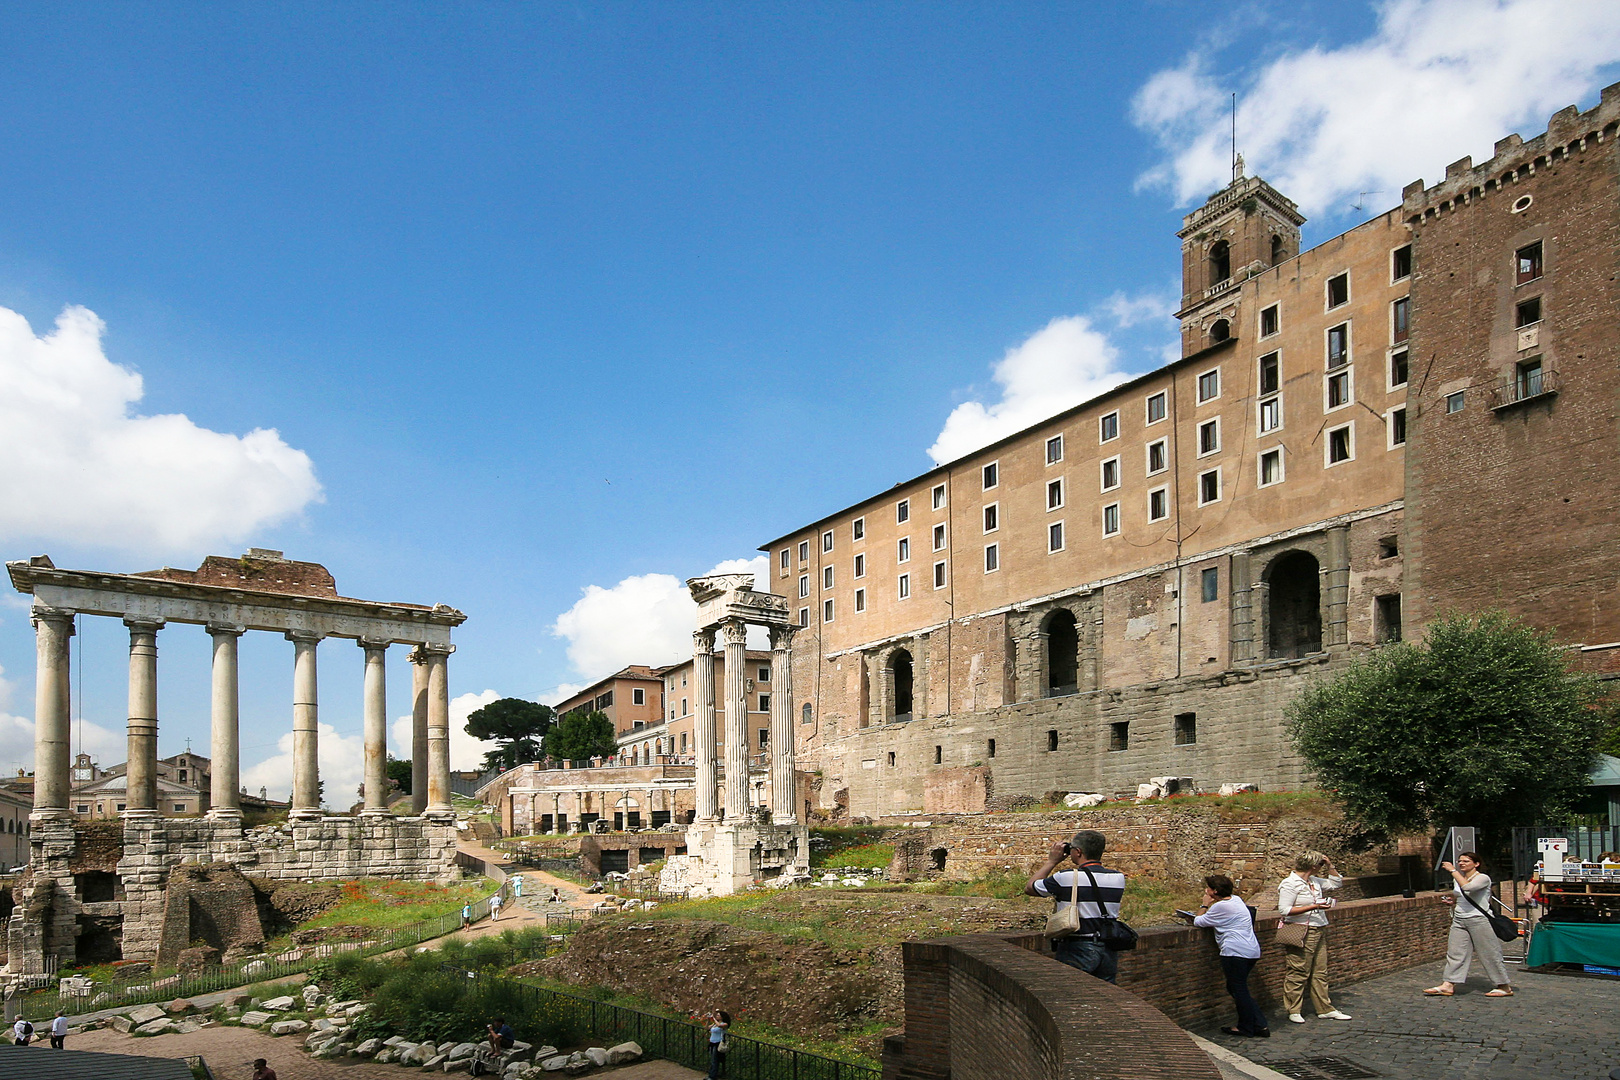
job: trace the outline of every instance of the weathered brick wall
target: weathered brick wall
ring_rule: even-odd
[[[925,776],[923,809],[925,813],[975,813],[982,812],[991,793],[990,769],[982,766],[968,766],[960,768],[940,768],[931,771]]]

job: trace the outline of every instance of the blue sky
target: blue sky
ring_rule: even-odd
[[[47,550],[60,566],[133,571],[267,546],[328,565],[346,595],[455,605],[469,614],[451,670],[453,694],[551,698],[623,661],[669,659],[686,633],[677,584],[794,527],[1012,428],[1088,393],[1161,362],[1173,342],[1180,214],[1223,182],[1227,93],[1240,93],[1239,142],[1251,166],[1305,204],[1308,243],[1353,225],[1359,190],[1371,212],[1397,202],[1400,187],[1515,130],[1532,135],[1563,104],[1589,105],[1620,69],[1620,20],[1610,7],[1436,1],[1393,4],[926,4],[8,5],[0,8],[0,308],[0,511],[0,554],[11,560]],[[251,634],[244,648],[245,761],[270,788],[283,783],[276,742],[289,726],[291,645]],[[207,635],[181,626],[161,634],[161,752],[207,746]],[[103,619],[83,626],[85,743],[107,763],[122,760],[125,629]],[[34,644],[21,597],[0,604],[0,769],[29,763]],[[322,647],[323,720],[333,726],[333,771],[343,782],[359,728],[360,650],[336,641]],[[394,656],[391,715],[402,713],[408,666]]]

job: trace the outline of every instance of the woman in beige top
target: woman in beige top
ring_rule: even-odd
[[[1458,855],[1456,863],[1442,862],[1442,869],[1450,873],[1454,881],[1453,895],[1442,900],[1453,907],[1443,982],[1422,992],[1428,996],[1452,996],[1458,983],[1466,982],[1471,961],[1476,955],[1495,987],[1483,996],[1497,998],[1511,996],[1513,992],[1503,958],[1501,941],[1497,938],[1486,916],[1491,902],[1491,879],[1481,871],[1481,862],[1477,853],[1468,852]]]

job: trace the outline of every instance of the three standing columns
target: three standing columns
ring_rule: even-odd
[[[695,818],[698,823],[711,823],[717,820],[715,753],[716,731],[713,648],[715,636],[712,630],[694,631],[694,676],[697,707],[694,725],[695,759]]]
[[[389,643],[387,639],[360,638],[357,643],[365,652],[363,685],[364,799],[363,816],[388,816],[386,681],[386,653]]]
[[[164,625],[164,620],[126,617],[124,621],[130,634],[126,785],[126,812],[154,812],[158,811],[156,770],[158,725],[157,714],[157,633]]]
[[[426,655],[427,681],[427,803],[423,812],[430,816],[451,817],[454,813],[451,798],[449,768],[449,699],[447,669],[448,655],[455,650],[452,645],[422,645],[420,650]]]
[[[746,666],[746,624],[739,619],[728,619],[720,625],[724,651],[725,700],[725,813],[728,821],[738,823],[746,820],[749,807],[749,765],[750,749],[745,686]]]
[[[211,702],[211,784],[209,817],[217,819],[241,818],[240,797],[239,681],[238,642],[246,627],[211,624],[206,627],[212,639]]]
[[[795,769],[790,644],[797,627],[773,625],[770,629],[770,641],[773,652],[771,672],[772,680],[770,731],[772,821],[778,825],[791,825],[797,823],[795,783]]]
[[[321,813],[318,760],[318,692],[317,647],[323,635],[308,631],[288,631],[285,636],[294,643],[293,760],[292,802],[289,817],[318,817]]]
[[[74,613],[36,604],[32,609],[32,621],[36,631],[35,780],[31,821],[69,819],[71,734],[70,669],[70,643],[74,630]]]

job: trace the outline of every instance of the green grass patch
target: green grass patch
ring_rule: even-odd
[[[830,869],[843,868],[886,868],[894,858],[894,845],[887,843],[870,843],[843,848],[834,853],[824,856],[819,863],[812,861],[812,865]]]
[[[848,827],[827,827],[810,829],[810,867],[866,866],[871,864],[861,862],[835,862],[829,861],[852,849],[877,846],[888,829],[876,826],[852,826]],[[889,852],[892,859],[892,844]]]
[[[424,882],[409,882],[371,879],[343,883],[343,902],[323,914],[301,925],[300,929],[336,926],[363,926],[383,928],[396,928],[458,912],[464,905],[481,899],[493,891],[492,883],[481,881],[448,886]]]

